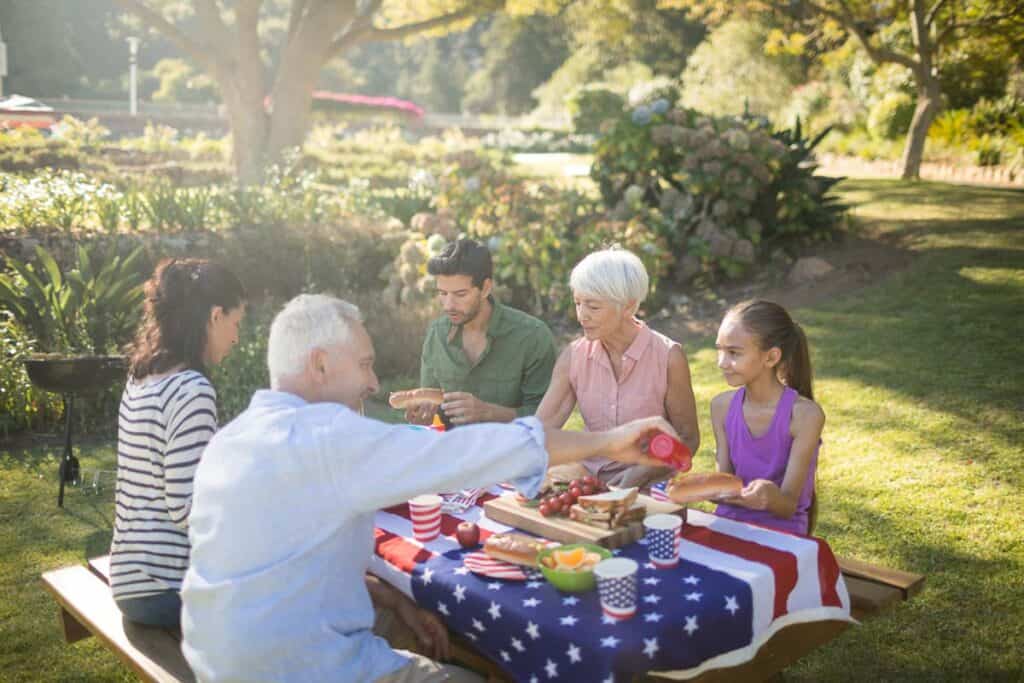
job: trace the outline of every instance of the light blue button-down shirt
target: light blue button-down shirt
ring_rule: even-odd
[[[373,550],[374,511],[420,495],[511,480],[525,495],[536,495],[548,463],[541,423],[530,417],[507,425],[485,424],[462,427],[445,434],[367,419],[336,403],[310,404],[289,392],[257,391],[246,411],[218,432],[210,442],[197,469],[189,525],[191,561],[183,586],[183,651],[199,681],[336,681],[365,683],[394,672],[409,662],[371,632],[375,613],[363,578]]]

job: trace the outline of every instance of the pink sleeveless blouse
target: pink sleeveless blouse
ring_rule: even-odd
[[[638,334],[622,356],[621,377],[616,379],[607,353],[600,341],[588,341],[584,336],[571,344],[569,379],[587,431],[598,432],[607,430],[635,419],[656,416],[667,417],[665,406],[668,383],[667,375],[669,354],[677,342],[651,329],[644,323],[637,320]],[[593,474],[622,470],[629,466],[598,456],[583,461],[584,466]]]

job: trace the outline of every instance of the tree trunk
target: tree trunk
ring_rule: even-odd
[[[919,86],[916,106],[906,141],[901,161],[901,179],[917,179],[920,175],[920,169],[928,132],[941,107],[941,98],[937,79],[930,78],[931,83],[924,84]]]

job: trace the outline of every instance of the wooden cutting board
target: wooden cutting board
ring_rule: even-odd
[[[536,508],[525,507],[515,501],[514,494],[510,493],[484,503],[485,515],[490,519],[551,540],[566,543],[588,542],[611,549],[623,546],[636,541],[645,536],[642,522],[634,522],[626,526],[611,530],[598,528],[560,516],[543,517]],[[644,495],[639,495],[637,501],[646,505],[648,515],[660,513],[685,515],[685,508],[675,503],[658,501]]]

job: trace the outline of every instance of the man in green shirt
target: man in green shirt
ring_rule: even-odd
[[[428,272],[435,277],[439,299],[445,315],[430,324],[422,351],[420,387],[441,388],[445,393],[441,411],[449,423],[455,426],[480,422],[507,422],[521,416],[533,415],[548,387],[557,354],[552,334],[544,322],[521,311],[502,305],[493,298],[492,257],[485,246],[473,240],[461,239],[450,244],[428,263]],[[433,411],[427,407],[406,411],[409,422],[428,424],[433,417]]]

